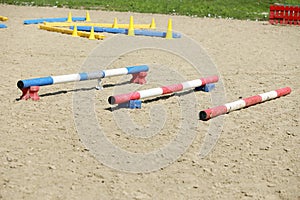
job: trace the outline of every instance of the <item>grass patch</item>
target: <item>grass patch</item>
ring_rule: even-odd
[[[295,5],[300,5],[300,0],[276,0],[278,1],[270,0],[81,0],[83,1],[75,0],[30,0],[32,1],[24,0],[0,0],[1,3],[4,3],[18,5],[41,6],[53,6],[80,9],[91,9],[113,11],[129,12],[152,13],[170,14],[183,15],[197,17],[206,17],[229,18],[239,19],[260,20],[267,20],[268,18],[269,8],[270,4],[277,3]]]

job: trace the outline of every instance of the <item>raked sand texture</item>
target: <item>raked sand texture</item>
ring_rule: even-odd
[[[42,98],[38,101],[17,101],[22,92],[15,85],[21,79],[79,73],[93,51],[105,44],[114,35],[106,34],[107,38],[103,40],[91,40],[40,30],[37,25],[23,25],[23,20],[44,17],[65,17],[70,10],[74,16],[84,16],[86,11],[58,8],[20,7],[16,6],[0,5],[0,14],[9,18],[5,23],[9,28],[0,30],[0,55],[1,65],[0,82],[1,106],[0,125],[1,129],[0,150],[0,199],[175,199],[300,199],[300,151],[299,128],[300,112],[300,26],[274,26],[266,22],[194,18],[179,16],[93,11],[89,11],[93,22],[113,23],[113,19],[117,17],[119,23],[128,23],[130,16],[134,15],[134,23],[150,23],[155,18],[158,29],[166,31],[168,18],[172,17],[174,30],[192,39],[202,47],[215,65],[224,86],[225,95],[222,103],[231,102],[236,100],[288,86],[292,88],[291,94],[284,97],[230,113],[220,118],[223,122],[220,136],[212,151],[204,158],[199,157],[199,151],[207,135],[208,130],[215,120],[203,121],[198,120],[197,112],[212,106],[211,96],[215,93],[189,92],[155,100],[150,98],[140,109],[134,110],[120,109],[111,110],[107,98],[113,94],[117,94],[163,86],[163,83],[172,84],[200,78],[188,61],[175,54],[158,49],[145,49],[128,52],[106,66],[99,65],[99,70],[118,68],[141,64],[148,64],[150,68],[146,85],[130,85],[122,91],[124,84],[116,84],[131,80],[129,76],[125,76],[103,79],[104,90],[95,92],[93,88],[74,89],[74,83],[60,84],[41,87],[39,93]],[[153,172],[145,173],[131,173],[112,168],[101,163],[84,144],[75,124],[74,101],[73,96],[90,92],[95,93],[94,111],[100,126],[112,144],[129,152],[138,153],[145,153],[158,150],[175,138],[183,120],[195,125],[193,131],[197,133],[188,147],[174,162]],[[117,125],[128,120],[125,116],[129,116],[139,127],[151,128],[155,132],[137,132],[141,135],[129,135],[131,131]],[[188,112],[180,108],[192,96],[194,100],[187,115],[182,117],[181,113]],[[127,44],[120,42],[118,48],[123,49]],[[192,53],[197,50],[188,48],[184,51]],[[155,42],[165,40],[160,38],[152,38]],[[144,41],[143,36],[137,36],[138,41]],[[115,53],[107,50],[103,56]],[[125,40],[127,36],[115,36]],[[93,80],[92,85],[96,86],[97,81]]]

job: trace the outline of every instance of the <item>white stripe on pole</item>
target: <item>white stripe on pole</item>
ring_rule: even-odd
[[[52,75],[53,82],[54,84],[59,83],[69,82],[76,81],[80,81],[80,75],[78,74],[71,74],[69,75],[53,76]]]
[[[230,103],[225,104],[226,108],[227,108],[227,112],[233,111],[241,108],[246,106],[246,102],[243,100],[237,100],[239,101],[235,101]]]
[[[127,68],[121,68],[117,69],[103,70],[104,74],[105,72],[105,77],[109,77],[113,76],[124,75],[128,74],[128,72]]]
[[[183,87],[183,90],[188,89],[193,87],[197,87],[202,85],[202,81],[200,79],[189,81],[182,83]]]
[[[151,89],[139,91],[140,97],[141,98],[151,97],[152,96],[159,95],[163,94],[163,89],[161,88],[154,88],[152,89]]]
[[[265,101],[269,99],[276,98],[278,94],[277,93],[276,91],[270,91],[272,92],[262,93],[264,94],[260,94],[258,95],[262,97],[262,101]]]

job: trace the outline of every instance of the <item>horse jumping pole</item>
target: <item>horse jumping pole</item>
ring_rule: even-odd
[[[26,100],[30,98],[34,100],[39,100],[39,97],[37,93],[39,89],[39,86],[43,86],[61,83],[73,82],[78,81],[84,81],[89,80],[98,79],[98,89],[102,89],[101,85],[101,79],[107,77],[117,76],[130,74],[134,77],[129,82],[141,84],[145,84],[146,82],[145,78],[149,69],[148,65],[141,65],[137,66],[134,66],[122,68],[105,70],[86,73],[86,72],[75,74],[64,75],[58,76],[52,76],[22,80],[17,81],[17,86],[23,93],[20,99],[24,99]]]
[[[291,93],[291,89],[290,87],[286,87],[284,88],[283,88],[268,92],[242,99],[229,103],[219,106],[204,110],[199,113],[199,118],[202,120],[207,120],[214,117],[231,112],[232,111],[247,107],[273,99],[286,95],[290,94]]]
[[[68,14],[68,17],[58,18],[47,18],[33,19],[25,20],[24,19],[23,24],[27,25],[30,24],[37,24],[47,22],[66,22],[83,21],[90,21],[89,12],[86,12],[86,17],[72,17],[72,13],[70,11]]]
[[[149,89],[130,93],[111,96],[107,99],[110,104],[120,104],[134,100],[161,95],[172,93],[197,87],[206,85],[207,84],[214,83],[218,81],[218,76],[210,76],[212,77],[203,78],[185,82],[178,84],[171,85],[158,88]]]
[[[39,27],[40,29],[49,31],[61,33],[66,34],[73,35],[75,30],[73,29],[74,30],[63,28],[58,27],[43,25],[39,25]],[[76,32],[75,36],[85,37],[88,38],[90,37],[90,33],[89,33],[82,31],[77,31],[77,29],[76,28]],[[95,34],[94,32],[95,39],[101,40],[105,38],[105,36],[101,34]]]

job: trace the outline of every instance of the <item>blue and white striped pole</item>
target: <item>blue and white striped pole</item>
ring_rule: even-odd
[[[58,76],[50,76],[39,78],[20,80],[17,83],[17,87],[22,90],[22,89],[31,87],[32,86],[42,86],[68,82],[83,81],[88,80],[99,79],[107,77],[123,75],[132,74],[136,74],[140,72],[147,72],[150,68],[146,65],[140,65],[138,66],[133,66],[122,68],[115,69],[111,69],[99,71],[86,73],[86,72],[75,74],[64,75]]]

